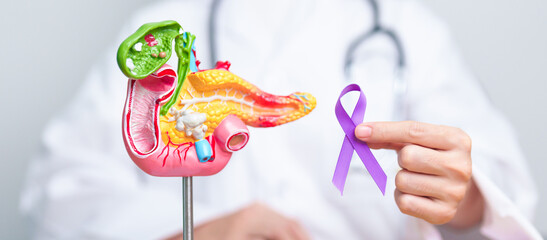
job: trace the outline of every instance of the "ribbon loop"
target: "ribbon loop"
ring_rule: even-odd
[[[386,175],[377,161],[366,143],[359,140],[355,137],[354,131],[356,126],[363,122],[366,106],[366,98],[360,87],[356,84],[350,84],[343,89],[339,97],[335,107],[335,113],[340,125],[344,131],[345,135],[332,181],[342,195],[343,192],[353,152],[355,150],[368,171],[384,196],[387,179]],[[341,98],[348,93],[354,91],[359,91],[360,95],[352,114],[351,119],[341,104]]]

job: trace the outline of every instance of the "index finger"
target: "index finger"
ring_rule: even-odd
[[[426,123],[413,121],[403,121],[399,122],[379,122],[363,123],[357,126],[355,132],[357,138],[362,141],[373,144],[392,143],[409,143],[419,145],[430,148],[447,150],[459,147],[463,135],[466,136],[463,132],[457,128]]]

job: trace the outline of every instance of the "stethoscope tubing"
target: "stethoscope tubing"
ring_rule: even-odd
[[[406,81],[404,79],[403,73],[406,66],[406,58],[403,46],[399,37],[394,31],[383,26],[380,22],[380,11],[377,0],[366,0],[372,9],[372,28],[364,32],[352,41],[346,51],[344,62],[344,76],[347,82],[351,82],[351,67],[353,64],[354,54],[359,46],[371,38],[376,35],[385,35],[391,40],[397,51],[397,67],[394,72],[393,90],[395,97],[395,106],[393,116],[395,120],[402,120],[406,118],[406,108],[404,105],[404,100],[407,87]],[[212,64],[218,61],[217,37],[217,18],[222,0],[212,0],[209,15],[208,29],[209,37],[209,43],[210,59]]]
[[[380,12],[377,0],[366,0],[372,9],[373,27],[361,34],[351,42],[346,51],[344,61],[344,74],[346,81],[351,82],[350,70],[352,65],[353,65],[354,55],[358,47],[374,36],[379,35],[385,35],[391,40],[397,51],[397,67],[394,72],[394,84],[393,90],[395,94],[395,99],[396,105],[394,111],[394,118],[401,120],[405,118],[405,114],[404,97],[407,88],[403,73],[406,66],[406,58],[404,49],[401,41],[397,34],[392,30],[385,27],[380,23]],[[217,28],[217,18],[219,9],[222,2],[221,0],[212,0],[209,15],[208,29],[209,39],[210,59],[212,64],[218,61]]]
[[[384,35],[391,39],[397,51],[398,56],[397,65],[397,72],[401,72],[404,68],[406,64],[404,50],[401,41],[395,32],[382,26],[380,22],[380,12],[377,0],[366,0],[372,8],[373,27],[360,35],[350,43],[349,47],[347,48],[344,60],[344,72],[346,79],[349,79],[349,71],[353,63],[353,56],[358,47],[375,35]],[[217,52],[218,53],[216,41],[217,41],[217,17],[221,2],[221,0],[212,0],[209,14],[208,25],[210,59],[213,64],[218,60]]]

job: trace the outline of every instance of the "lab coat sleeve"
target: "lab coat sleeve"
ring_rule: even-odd
[[[409,119],[458,127],[468,133],[472,139],[473,178],[485,199],[486,207],[480,229],[484,236],[494,239],[542,239],[538,233],[530,223],[537,199],[537,194],[516,136],[507,120],[494,107],[483,90],[481,85],[470,72],[463,61],[444,26],[436,19],[429,19],[421,9],[419,20],[426,22],[422,28],[414,26],[415,34],[421,34],[427,38],[415,37],[405,43],[408,54],[409,65],[407,74],[408,82],[406,100]]]
[[[61,114],[54,118],[46,129],[43,138],[43,149],[31,164],[26,188],[22,197],[22,208],[24,213],[31,217],[34,226],[36,239],[159,239],[182,231],[182,198],[179,184],[174,190],[168,183],[163,188],[162,181],[173,182],[173,178],[156,178],[148,176],[141,172],[127,155],[122,139],[121,128],[121,118],[126,90],[127,78],[121,74],[110,51],[107,60],[93,70],[74,99],[70,99],[70,106]],[[195,220],[198,224],[211,217],[211,208],[197,201],[194,206],[194,211],[200,213]],[[160,181],[153,186],[148,183],[152,181]]]

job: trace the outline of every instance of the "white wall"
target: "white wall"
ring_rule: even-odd
[[[97,60],[103,52],[100,47],[109,45],[116,40],[117,32],[131,12],[151,0],[94,0],[90,1],[74,0],[3,0],[0,6],[0,73],[0,106],[1,110],[0,127],[1,131],[0,148],[1,165],[0,170],[0,239],[29,239],[26,226],[19,214],[18,207],[19,196],[29,158],[38,150],[41,132],[48,120],[62,109],[67,101],[71,99],[91,64]]]
[[[102,51],[89,46],[104,46],[114,41],[118,29],[133,10],[152,0],[100,0],[88,1],[66,0],[28,0],[10,1],[4,0],[0,9],[1,48],[0,69],[0,106],[2,114],[0,121],[1,136],[0,145],[2,164],[0,175],[0,239],[28,239],[25,225],[18,213],[17,203],[28,160],[38,148],[40,132],[50,117],[59,112],[65,102],[70,100],[80,83],[78,76],[84,75],[91,64],[98,59]],[[541,0],[501,1],[481,1],[465,0],[455,1],[423,0],[429,5],[451,26],[464,54],[484,84],[493,101],[509,118],[515,125],[535,178],[543,197],[547,197],[547,175],[543,172],[547,167],[544,151],[547,147],[547,126],[547,76],[546,70],[547,55],[547,1]],[[540,205],[536,223],[543,233],[547,233],[547,206]],[[10,117],[14,113],[18,118]]]

